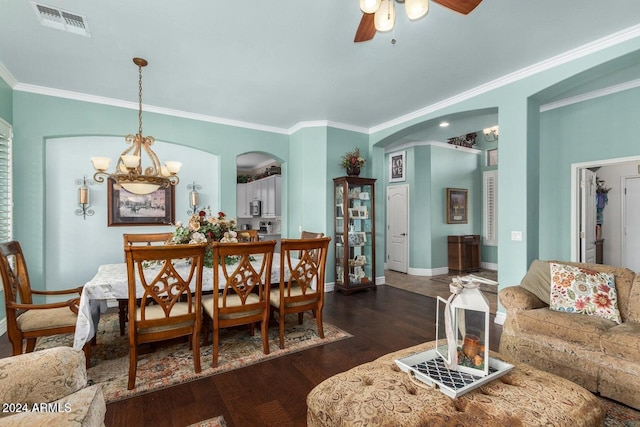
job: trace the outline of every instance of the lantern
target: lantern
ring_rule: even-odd
[[[445,366],[449,369],[470,374],[474,376],[483,377],[489,375],[489,321],[490,309],[488,300],[480,290],[478,283],[472,280],[465,282],[460,278],[454,278],[450,288],[452,294],[448,300],[438,297],[436,328],[436,338],[438,342],[436,352],[443,359]],[[446,337],[446,341],[439,341]]]

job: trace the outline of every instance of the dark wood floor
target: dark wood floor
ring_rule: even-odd
[[[387,286],[379,286],[377,291],[365,291],[346,296],[340,293],[327,293],[324,320],[352,333],[352,338],[299,352],[251,366],[113,403],[107,406],[106,426],[182,426],[222,414],[229,426],[257,426],[261,425],[306,426],[306,397],[312,388],[328,377],[379,357],[390,352],[432,340],[435,334],[435,299]],[[501,327],[492,322],[490,349],[497,350]],[[6,357],[12,353],[6,336],[0,337],[0,357]]]

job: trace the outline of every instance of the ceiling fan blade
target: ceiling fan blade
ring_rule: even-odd
[[[374,14],[363,13],[363,15],[355,35],[354,42],[361,42],[370,40],[375,36],[376,32],[374,21]]]
[[[472,11],[480,4],[482,0],[432,0],[435,2],[443,6],[460,13],[466,15]]]

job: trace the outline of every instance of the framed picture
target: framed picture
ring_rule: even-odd
[[[367,206],[365,205],[361,205],[357,207],[357,209],[359,213],[359,218],[362,219],[367,219],[369,218]]]
[[[363,246],[366,242],[366,234],[363,232],[349,232],[348,239],[349,237],[349,245],[352,246]]]
[[[468,223],[468,189],[446,188],[446,220],[447,224],[464,224]]]
[[[359,219],[360,217],[360,211],[358,207],[348,208],[350,218]]]
[[[399,152],[393,153],[389,155],[389,182],[396,182],[405,181],[406,176],[406,172],[405,161],[406,151]]]
[[[169,186],[169,188],[161,188],[149,194],[141,195],[131,193],[116,184],[114,180],[109,179],[107,187],[108,191],[108,226],[163,225],[169,225],[174,223],[175,214],[174,191],[174,186]]]

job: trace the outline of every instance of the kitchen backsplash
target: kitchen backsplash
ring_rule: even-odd
[[[272,218],[268,219],[265,219],[258,217],[254,218],[238,218],[238,229],[243,229],[243,225],[249,225],[251,229],[259,230],[261,221],[271,225],[271,233],[279,234],[281,229],[281,220]]]

